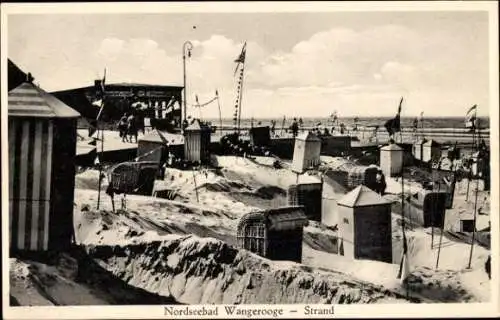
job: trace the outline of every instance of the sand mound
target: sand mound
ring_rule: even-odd
[[[238,250],[218,240],[191,236],[176,238],[172,236],[162,241],[116,246],[88,246],[88,253],[99,261],[102,266],[129,284],[163,296],[173,296],[179,302],[192,304],[215,303],[233,304],[270,303],[376,303],[388,300],[404,300],[400,295],[370,284],[355,280],[340,273],[321,271],[290,262],[274,262],[257,256],[244,250]]]

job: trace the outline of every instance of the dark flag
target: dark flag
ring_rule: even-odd
[[[240,54],[236,60],[234,62],[238,63],[237,64],[234,73],[235,76],[240,64],[244,64],[245,63],[246,53],[246,42],[245,42],[242,48],[242,50]]]
[[[390,137],[396,133],[401,131],[400,119],[400,115],[402,107],[403,98],[402,96],[399,104],[398,111],[397,115],[393,118],[388,120],[384,125]]]
[[[473,105],[468,111],[465,118],[465,127],[470,129],[473,130],[476,128],[477,116],[477,105]]]

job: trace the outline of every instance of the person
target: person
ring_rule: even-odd
[[[299,117],[298,125],[302,130],[303,125],[303,121],[301,117],[300,119]]]
[[[275,128],[276,122],[275,120],[271,120],[271,132],[274,137],[275,132]]]
[[[120,137],[122,138],[122,142],[128,141],[127,133],[128,123],[128,115],[129,114],[125,113],[124,114],[119,121],[118,125],[119,133]]]
[[[136,119],[133,113],[131,113],[127,120],[127,126],[128,124],[127,131],[127,132],[130,138],[130,141],[128,142],[132,142],[132,137],[135,137],[135,141],[137,144],[137,138],[138,134],[137,129]]]
[[[378,183],[377,190],[377,191],[380,195],[384,195],[386,190],[387,186],[383,172],[380,170],[378,170],[376,177],[377,185]]]
[[[292,133],[295,138],[297,136],[299,127],[298,126],[297,120],[298,119],[294,118],[291,126]]]

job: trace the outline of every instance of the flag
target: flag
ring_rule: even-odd
[[[195,95],[195,100],[197,105],[199,106],[199,99],[197,95]]]
[[[106,67],[104,70],[103,80],[102,78],[101,86],[101,90],[103,94],[104,97],[105,88],[106,72]]]
[[[465,127],[468,128],[475,128],[476,122],[477,118],[476,120],[477,105],[473,105],[468,111],[465,118]]]
[[[95,165],[99,165],[100,163],[99,158],[97,155],[94,162]]]
[[[217,98],[218,96],[218,90],[215,90],[215,94]]]
[[[237,64],[234,73],[235,76],[240,64],[244,64],[245,63],[246,55],[246,42],[245,42],[242,48],[242,50],[239,56],[238,57],[234,62],[238,63]],[[241,76],[240,77],[241,79]]]
[[[400,119],[400,115],[402,107],[403,98],[402,96],[399,104],[398,111],[397,115],[393,118],[388,120],[384,125],[389,135],[390,136],[394,135],[393,134],[401,131]]]

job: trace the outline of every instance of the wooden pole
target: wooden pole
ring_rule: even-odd
[[[221,136],[223,135],[222,132],[222,125],[223,127],[222,121],[221,110],[220,101],[217,89],[216,92],[216,94],[218,106],[219,113],[220,129]]]
[[[285,124],[286,118],[286,116],[284,116],[282,123],[281,131],[280,132],[280,136],[282,136]]]
[[[479,180],[476,176],[476,188],[475,195],[474,210],[473,229],[472,234],[472,238],[470,252],[468,264],[468,269],[470,269],[472,260],[474,246],[475,238],[476,227],[477,209],[478,187],[479,187]],[[474,126],[474,129],[473,134],[475,134],[476,129]],[[479,149],[477,143],[475,148]]]
[[[440,254],[442,243],[442,238],[444,231],[442,227],[441,232],[438,247],[438,249],[435,268],[437,270],[438,268],[440,256]],[[441,185],[439,180],[438,188],[438,192],[440,192],[440,189]],[[434,216],[432,216],[432,222],[434,222]]]
[[[238,105],[238,117],[237,128],[238,136],[240,135],[240,131],[241,115],[241,110],[243,91],[244,73],[244,61],[242,64],[242,69],[240,75],[241,73],[240,79],[241,83],[240,84],[239,98]]]
[[[466,200],[467,202],[469,199],[469,193],[470,181],[473,175],[472,170],[473,163],[471,163],[471,165],[469,173],[467,185]],[[473,155],[474,155],[474,151],[476,147],[475,130],[476,132],[475,125],[473,128],[472,135],[472,157]],[[471,157],[471,158],[472,160],[473,158]]]

